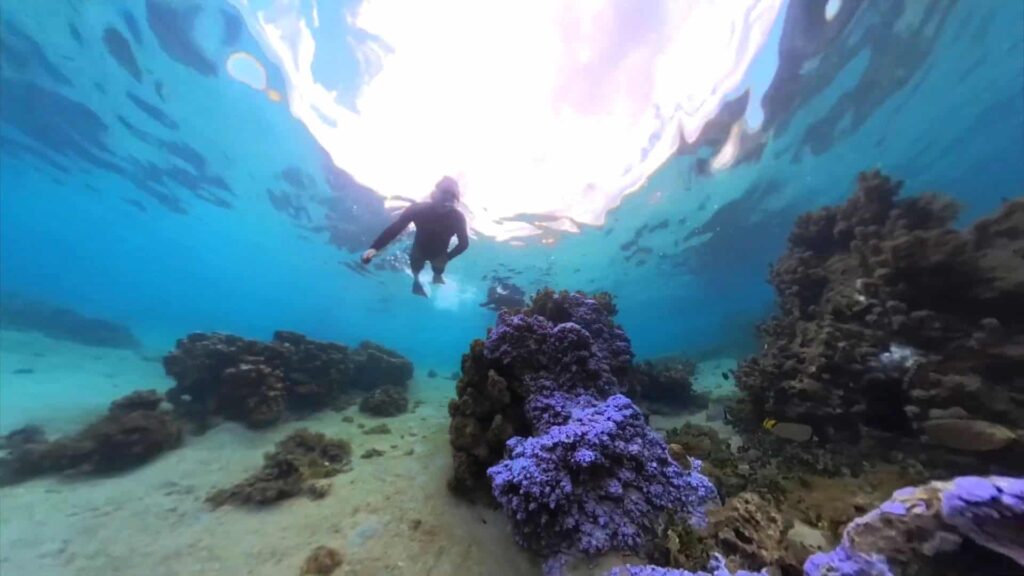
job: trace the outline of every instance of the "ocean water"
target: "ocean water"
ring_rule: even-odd
[[[355,349],[364,340],[382,345],[413,364],[407,395],[416,408],[383,420],[349,405],[285,415],[268,427],[230,418],[200,433],[188,423],[180,446],[126,469],[92,474],[49,474],[0,488],[0,572],[7,574],[297,574],[313,547],[329,545],[345,555],[337,574],[540,574],[543,558],[517,545],[502,510],[452,497],[445,485],[452,472],[448,406],[471,344],[497,325],[488,290],[521,290],[526,300],[542,288],[611,294],[637,361],[669,357],[693,360],[692,387],[714,399],[734,395],[737,363],[763,349],[754,327],[778,308],[769,274],[800,214],[847,200],[861,171],[877,169],[903,182],[903,196],[939,191],[961,204],[956,226],[962,229],[1024,195],[1024,3],[1016,0],[791,0],[602,2],[376,2],[368,0],[1,1],[0,67],[0,435],[37,425],[51,438],[72,435],[104,414],[111,402],[139,389],[165,393],[178,385],[165,359],[188,334],[217,332],[268,343],[280,329]],[[275,443],[303,426],[352,443],[351,470],[330,479],[330,493],[320,501],[298,497],[268,508],[209,507],[205,495],[250,475]],[[459,180],[471,247],[448,266],[445,285],[426,284],[426,299],[410,293],[409,230],[365,266],[358,257],[410,201],[423,201],[445,173]],[[737,433],[704,405],[679,413],[652,410],[651,425],[663,431],[689,421],[710,425],[728,439]],[[600,574],[621,557],[571,566],[575,574]],[[390,435],[365,435],[364,430],[387,421]],[[360,459],[371,448],[385,455]]]

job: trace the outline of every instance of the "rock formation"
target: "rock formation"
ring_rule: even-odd
[[[861,442],[875,433],[887,436],[884,446],[910,440],[914,453],[927,454],[954,469],[977,469],[979,461],[992,470],[1024,471],[1024,452],[1020,440],[1024,417],[1024,198],[1006,203],[997,214],[961,231],[952,226],[959,210],[951,200],[934,194],[900,198],[901,184],[877,172],[860,174],[856,191],[843,206],[825,208],[799,217],[790,236],[788,250],[772,268],[770,278],[778,293],[779,312],[759,328],[765,348],[758,355],[741,364],[735,378],[745,400],[734,414],[751,431],[766,417],[811,425],[820,440],[835,445]]]

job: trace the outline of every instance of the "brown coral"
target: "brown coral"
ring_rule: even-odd
[[[264,455],[264,464],[258,472],[231,487],[214,491],[205,500],[215,508],[228,504],[255,505],[266,505],[304,493],[314,499],[322,498],[327,489],[314,481],[335,476],[347,470],[351,460],[352,451],[349,443],[342,439],[329,438],[322,433],[299,429],[277,443],[274,451]]]

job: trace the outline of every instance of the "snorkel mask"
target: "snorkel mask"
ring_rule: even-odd
[[[436,184],[434,189],[431,194],[431,200],[438,203],[449,205],[453,205],[457,204],[460,198],[460,193],[457,181],[449,176],[445,176]]]

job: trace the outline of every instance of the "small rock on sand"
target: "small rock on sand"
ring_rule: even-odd
[[[307,557],[301,569],[300,576],[328,576],[334,573],[343,563],[343,556],[337,549],[322,545],[316,547]]]

